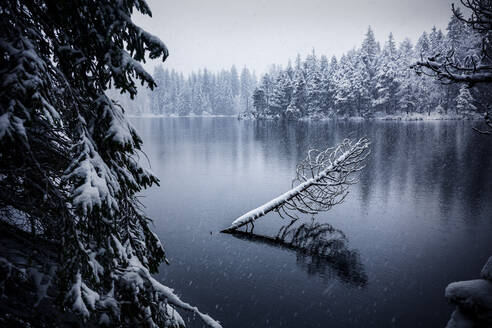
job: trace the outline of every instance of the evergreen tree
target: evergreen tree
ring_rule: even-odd
[[[465,85],[462,85],[459,90],[459,94],[456,98],[456,115],[461,114],[466,116],[476,111],[477,107],[473,104],[474,100],[469,88]]]
[[[462,45],[463,40],[466,36],[466,24],[459,19],[457,15],[452,15],[447,27],[447,44],[448,50],[452,50],[454,52],[458,52],[458,56]],[[461,16],[461,12],[460,8],[457,8],[457,13]]]
[[[244,67],[241,73],[240,80],[240,110],[242,111],[249,112],[252,107],[252,96],[254,89],[256,85],[254,78],[248,69]]]
[[[348,76],[350,89],[348,90],[350,93],[348,96],[349,106],[346,112],[349,116],[354,116],[371,117],[373,113],[372,103],[373,95],[376,92],[374,83],[375,79],[375,76],[372,77],[360,53],[361,52],[354,51],[349,53],[349,66],[346,72]]]
[[[398,62],[397,62],[399,55],[396,48],[392,33],[391,32],[383,50],[379,65],[378,71],[376,74],[376,91],[377,97],[373,103],[376,107],[383,108],[386,114],[392,114],[397,106],[397,101],[396,96],[399,88],[398,77]]]
[[[184,116],[189,115],[192,109],[191,106],[192,97],[191,92],[191,87],[189,82],[188,81],[183,83],[183,84],[180,88],[177,96],[176,107],[176,114],[180,116]]]
[[[158,179],[137,163],[142,142],[137,133],[127,121],[121,107],[116,105],[105,93],[110,86],[135,98],[138,81],[154,88],[155,82],[139,63],[146,57],[166,59],[168,51],[161,41],[134,24],[130,18],[135,9],[149,16],[150,10],[144,1],[116,1],[103,0],[93,3],[36,0],[32,1],[2,1],[0,5],[0,48],[2,53],[0,67],[2,86],[0,90],[0,208],[3,213],[16,212],[15,217],[1,216],[3,222],[29,231],[33,237],[55,244],[59,262],[51,281],[60,308],[77,313],[88,325],[141,326],[182,327],[184,322],[174,309],[181,308],[195,312],[208,324],[218,326],[215,322],[178,298],[172,291],[155,280],[152,275],[166,259],[162,244],[150,228],[150,221],[140,209],[136,194],[145,188],[158,183]]]
[[[269,110],[268,114],[276,116],[283,116],[290,102],[292,91],[291,84],[286,73],[283,73],[278,76],[273,88],[272,96],[270,102]]]
[[[159,65],[155,68],[153,77],[156,84],[155,92],[152,92],[150,95],[151,113],[156,114],[162,114],[166,101],[165,97],[167,88],[168,87],[166,79],[166,75],[162,65]]]
[[[253,96],[253,105],[255,109],[253,113],[255,117],[263,117],[267,109],[267,104],[264,90],[260,88],[258,88],[254,91]]]
[[[369,97],[373,99],[377,98],[376,89],[376,77],[378,63],[377,61],[379,57],[380,49],[379,44],[376,42],[374,34],[370,26],[369,26],[361,47],[360,52],[360,58],[364,64],[364,67],[360,66],[360,69],[364,68],[367,72],[358,72],[362,75],[366,76],[367,79],[365,84],[365,88],[369,93]],[[364,110],[368,111],[369,109]]]
[[[307,114],[321,114],[323,100],[322,97],[323,96],[321,72],[317,67],[311,71],[308,76],[308,81],[306,89],[307,103]]]
[[[379,47],[375,39],[374,32],[373,32],[371,27],[369,26],[362,44],[361,51],[362,58],[367,67],[371,68],[375,66],[375,61],[379,51]]]
[[[236,67],[234,65],[231,67],[230,74],[230,85],[233,98],[234,97],[238,96],[240,91],[240,83]]]
[[[430,45],[428,36],[427,32],[424,31],[422,35],[420,36],[416,46],[416,50],[417,54],[421,56],[421,57],[425,57],[433,54],[430,53]]]
[[[265,97],[267,109],[270,105],[270,100],[272,96],[273,88],[273,82],[272,78],[270,74],[266,73],[267,74],[263,75],[261,83],[261,88],[263,89]]]
[[[334,103],[336,114],[342,116],[350,114],[348,110],[350,108],[352,100],[351,98],[352,96],[351,91],[352,85],[350,77],[352,68],[347,55],[343,55],[340,59],[335,73],[333,78],[336,83],[334,93]]]
[[[222,71],[219,75],[217,80],[216,89],[216,103],[215,105],[216,113],[222,115],[232,115],[234,112],[234,98],[232,88],[230,81],[230,74],[226,71]]]
[[[414,55],[413,46],[410,40],[407,38],[400,44],[399,51],[399,57],[397,61],[398,70],[398,74],[396,78],[398,83],[397,98],[397,103],[400,108],[408,114],[411,112],[415,111],[416,105],[416,94],[415,90],[416,80],[418,78],[410,68],[410,66],[414,59]]]
[[[335,94],[337,85],[337,81],[335,81],[335,74],[338,69],[338,63],[336,57],[332,55],[328,68],[323,72],[322,79],[322,112],[331,117],[335,115],[334,109],[335,107]]]
[[[294,84],[292,93],[292,97],[289,105],[286,111],[286,116],[288,119],[297,118],[304,116],[306,112],[305,108],[306,106],[306,86],[305,82],[304,77],[300,70],[296,75],[293,82]]]
[[[434,55],[435,54],[440,54],[443,52],[444,40],[444,36],[441,30],[437,30],[436,26],[433,26],[430,34],[429,35],[429,52]]]
[[[212,113],[212,110],[210,102],[209,95],[205,93],[203,88],[204,87],[200,86],[197,89],[197,105],[196,103],[197,111],[196,110],[195,113],[201,115],[203,114],[208,115]]]

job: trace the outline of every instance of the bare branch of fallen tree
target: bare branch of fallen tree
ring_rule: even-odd
[[[364,168],[363,162],[370,153],[369,148],[370,143],[366,138],[362,138],[357,141],[346,139],[337,146],[323,151],[315,150],[310,150],[305,160],[297,166],[297,175],[292,184],[292,189],[257,208],[250,211],[236,219],[230,226],[220,232],[230,232],[251,223],[253,229],[255,221],[270,212],[275,211],[283,218],[287,217],[291,220],[291,224],[298,219],[298,213],[309,214],[315,214],[321,211],[325,211],[344,200],[348,192],[348,187],[357,182],[356,174]]]

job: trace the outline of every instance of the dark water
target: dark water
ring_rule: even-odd
[[[225,327],[444,327],[452,311],[444,298],[444,289],[449,282],[475,278],[492,251],[492,138],[478,135],[471,130],[472,124],[467,122],[338,122],[312,123],[245,122],[230,118],[167,118],[161,119],[134,119],[133,123],[142,136],[153,170],[161,180],[161,187],[148,190],[143,200],[166,249],[172,265],[162,266],[158,278],[186,300],[220,321]],[[358,185],[353,186],[345,203],[315,217],[316,222],[329,223],[345,235],[340,253],[330,257],[315,257],[262,239],[228,235],[218,233],[238,216],[289,189],[296,165],[310,148],[331,146],[347,136],[366,136],[372,140],[372,155]],[[273,213],[257,221],[254,233],[271,234],[284,222]],[[189,327],[201,326],[190,322]]]

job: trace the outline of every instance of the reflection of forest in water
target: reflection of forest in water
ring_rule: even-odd
[[[484,203],[488,201],[486,197],[492,178],[490,149],[492,149],[492,140],[476,133],[471,128],[475,123],[459,121],[420,122],[336,121],[320,122],[238,121],[230,118],[223,118],[232,122],[203,118],[180,118],[167,120],[146,120],[145,124],[159,125],[150,130],[163,131],[164,137],[172,145],[187,147],[182,141],[191,141],[195,148],[199,145],[200,151],[190,153],[190,160],[210,165],[222,159],[216,157],[225,150],[229,149],[232,162],[240,169],[249,156],[261,156],[265,162],[273,161],[280,165],[287,165],[293,168],[305,157],[307,150],[314,148],[324,149],[335,144],[348,137],[367,137],[371,142],[372,154],[359,184],[355,188],[359,190],[364,204],[368,204],[375,189],[379,189],[384,197],[389,197],[390,191],[401,194],[438,197],[443,214],[452,209],[449,204],[459,207],[460,211],[470,219],[479,214]],[[222,144],[233,144],[225,149]]]
[[[320,123],[314,130],[311,122],[290,123],[281,128],[266,128],[260,125],[283,124],[274,122],[258,122],[258,128],[254,130],[258,139],[270,144],[276,140],[279,147],[288,152],[296,148],[296,154],[291,154],[290,158],[300,160],[308,149],[314,147],[327,147],[322,142],[332,145],[349,136],[366,136],[372,142],[371,146],[372,154],[359,184],[354,188],[359,188],[363,203],[368,204],[375,188],[379,188],[386,201],[390,191],[400,194],[429,195],[437,194],[443,215],[451,209],[449,204],[458,204],[469,219],[479,213],[482,205],[487,202],[485,189],[490,187],[492,173],[490,169],[491,159],[492,140],[476,133],[471,128],[472,124],[465,122],[335,122]]]
[[[255,243],[292,251],[296,254],[296,264],[303,269],[310,275],[316,275],[325,280],[330,280],[335,276],[341,281],[347,284],[358,287],[364,287],[367,282],[367,277],[357,251],[349,249],[347,238],[343,232],[326,223],[318,223],[313,220],[311,223],[304,223],[290,228],[280,233],[282,229],[275,237],[237,230],[229,233],[233,236],[239,239]]]

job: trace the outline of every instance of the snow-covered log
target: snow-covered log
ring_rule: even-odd
[[[346,139],[337,146],[322,151],[310,150],[305,160],[297,166],[297,175],[292,184],[292,189],[241,216],[232,222],[230,226],[220,232],[229,232],[251,223],[270,212],[275,211],[282,217],[289,217],[293,222],[298,219],[297,213],[313,214],[328,210],[333,206],[342,202],[347,195],[349,186],[357,182],[357,177],[353,175],[364,168],[363,162],[369,154],[369,147],[370,143],[367,138],[362,138],[357,141]]]

